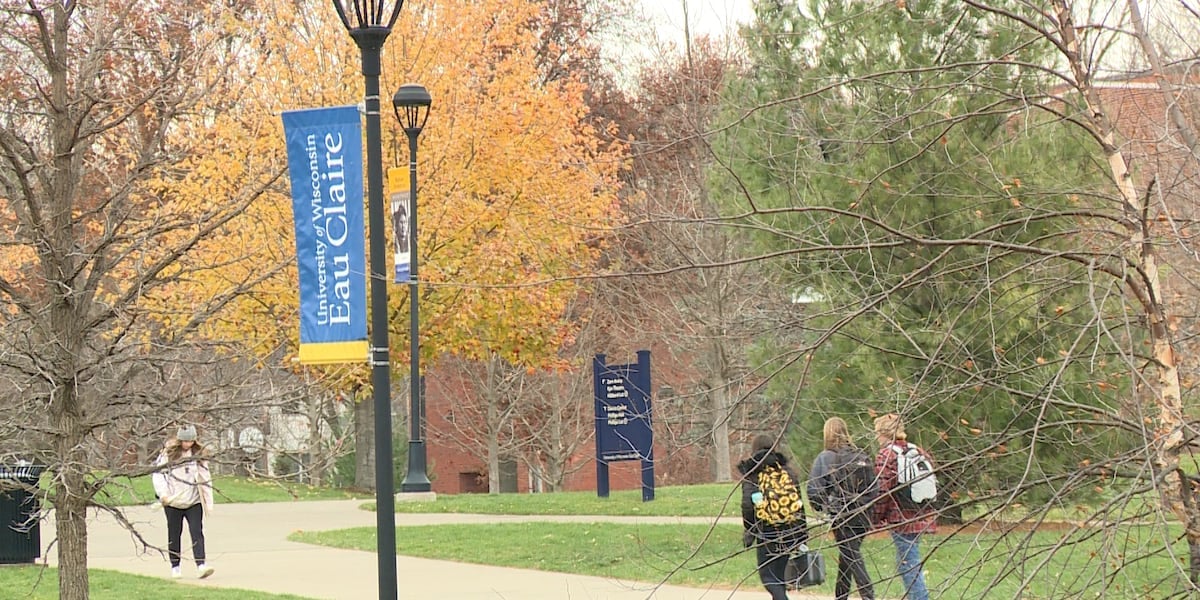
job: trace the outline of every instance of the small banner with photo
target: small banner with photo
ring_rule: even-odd
[[[409,214],[411,209],[410,187],[409,174],[406,169],[395,167],[388,170],[388,187],[390,194],[390,212],[393,232],[394,274],[394,282],[399,283],[409,283],[411,271],[411,247],[410,236],[414,233],[410,224]]]

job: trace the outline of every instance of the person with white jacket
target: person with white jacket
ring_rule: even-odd
[[[198,577],[202,579],[213,574],[214,568],[206,563],[205,539],[203,529],[203,517],[213,509],[212,480],[207,461],[203,459],[203,449],[197,440],[196,426],[188,425],[178,429],[176,437],[168,442],[158,457],[157,465],[164,467],[151,475],[156,495],[165,512],[168,532],[168,552],[173,578],[181,577],[181,544],[183,521],[187,521],[192,544],[192,553],[198,569]]]

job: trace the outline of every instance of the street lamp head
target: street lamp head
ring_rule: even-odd
[[[353,35],[356,30],[381,29],[390,30],[396,21],[404,1],[403,0],[362,0],[332,0],[335,8],[345,28]],[[388,7],[389,2],[393,5],[389,12]]]
[[[409,83],[401,86],[393,97],[393,104],[396,116],[406,132],[411,131],[418,133],[422,130],[429,115],[431,103],[431,97],[426,88],[419,84]]]

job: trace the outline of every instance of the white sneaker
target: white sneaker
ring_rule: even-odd
[[[198,579],[204,579],[210,576],[214,573],[215,569],[213,567],[203,563],[198,564]]]
[[[171,568],[171,578],[177,579],[182,577],[182,571],[180,566],[175,566]]]

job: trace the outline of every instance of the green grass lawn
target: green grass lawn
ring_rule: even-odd
[[[726,588],[757,588],[753,554],[742,550],[740,526],[546,523],[534,523],[398,527],[397,552],[404,555],[683,585]],[[1067,546],[1059,546],[1063,532],[935,535],[923,538],[928,583],[935,598],[1019,598],[1034,600],[1069,598],[1129,598],[1168,597],[1180,582],[1176,564],[1165,552],[1150,554],[1163,548],[1160,532],[1148,527],[1126,527],[1074,535]],[[862,546],[880,598],[901,598],[901,585],[895,575],[894,552],[890,538],[876,535]],[[375,548],[375,528],[359,528],[330,532],[301,532],[290,537],[296,541],[370,551]],[[827,582],[815,591],[832,594],[837,555],[829,535],[816,537],[811,545],[824,553],[829,571]],[[1186,548],[1178,542],[1171,547],[1176,556],[1186,557]]]
[[[121,573],[104,570],[89,570],[90,600],[120,600],[143,599],[166,600],[306,600],[301,596],[272,594],[244,590],[194,586],[162,579]],[[57,600],[59,596],[58,575],[56,569],[33,566],[0,566],[0,598],[7,600]]]
[[[371,493],[324,487],[317,487],[285,480],[218,475],[214,477],[215,503],[250,503],[316,500],[366,499],[374,497]],[[113,477],[96,496],[96,501],[115,506],[148,504],[155,499],[151,476],[136,477]],[[49,489],[53,473],[47,472],[41,476],[41,487]]]
[[[612,491],[608,498],[599,498],[594,491],[564,492],[537,494],[474,494],[440,495],[432,502],[397,501],[395,508],[397,513],[457,513],[470,514],[647,516],[655,516],[736,517],[740,515],[740,488],[738,482],[660,487],[655,490],[655,501],[641,502],[641,489]],[[1030,520],[1071,521],[1078,522],[1093,516],[1095,505],[1064,505],[1047,508],[1016,506],[988,512],[991,519],[1015,522]],[[1121,510],[1144,512],[1156,502],[1148,493],[1121,505]],[[978,518],[988,507],[972,505],[964,510],[963,517],[969,519]],[[374,510],[374,502],[363,504],[366,510]],[[806,510],[811,505],[805,500]]]
[[[594,491],[582,492],[560,492],[544,494],[474,494],[440,495],[433,502],[396,502],[396,513],[463,513],[529,515],[571,515],[686,516],[711,517],[717,515],[740,516],[740,487],[733,483],[660,487],[655,490],[655,500],[642,503],[641,489],[612,491],[608,498],[599,498]]]
[[[333,488],[319,488],[287,481],[218,476],[214,478],[215,502],[220,503],[248,503],[369,498],[371,494],[359,493]],[[97,501],[118,505],[148,504],[155,499],[150,476],[133,479],[118,478],[108,484],[97,497]]]

